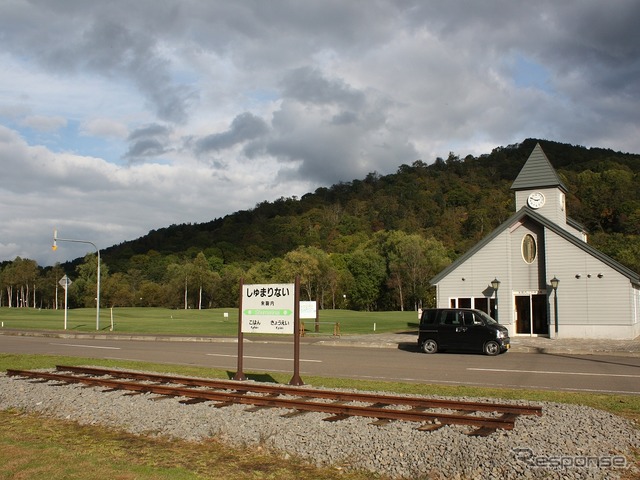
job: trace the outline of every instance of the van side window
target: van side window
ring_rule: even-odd
[[[464,323],[465,326],[469,326],[474,325],[474,316],[473,312],[467,311],[463,312],[460,313],[463,317]]]
[[[442,312],[441,319],[440,323],[444,325],[460,325],[461,323],[459,315],[458,316],[459,312],[452,310]]]
[[[434,324],[436,318],[437,310],[424,310],[422,315],[421,322],[422,325],[427,325]]]

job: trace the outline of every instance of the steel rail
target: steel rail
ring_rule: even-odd
[[[215,379],[199,379],[190,377],[172,376],[89,367],[59,366],[55,368],[60,371],[67,371],[91,375],[106,375],[116,378],[129,378],[166,383],[170,383],[238,391],[260,393],[273,393],[277,392],[283,395],[294,395],[302,397],[321,398],[344,401],[350,401],[368,403],[383,403],[391,405],[405,405],[420,408],[437,408],[461,411],[509,413],[521,415],[542,415],[542,406],[514,405],[499,403],[460,401],[378,394],[346,392],[276,385],[249,384]]]
[[[140,393],[151,393],[164,396],[187,398],[192,401],[208,401],[219,402],[219,406],[226,406],[234,403],[262,407],[291,409],[300,412],[318,412],[332,414],[337,418],[352,416],[376,418],[380,420],[399,420],[415,422],[438,422],[442,425],[467,425],[481,427],[477,431],[470,434],[486,435],[498,429],[512,430],[518,414],[504,413],[498,417],[491,417],[423,411],[425,407],[415,406],[410,409],[393,409],[386,396],[367,396],[367,402],[375,401],[374,405],[367,406],[345,405],[342,398],[331,396],[323,397],[339,403],[329,403],[306,400],[277,398],[281,395],[297,395],[299,390],[305,390],[305,398],[309,397],[307,389],[287,388],[283,391],[280,387],[271,388],[266,386],[260,393],[268,393],[268,396],[248,395],[244,385],[239,385],[233,382],[224,382],[225,388],[237,391],[242,393],[231,393],[227,391],[211,390],[209,385],[190,385],[207,388],[206,390],[165,385],[177,378],[185,381],[185,378],[117,371],[117,375],[142,376],[145,381],[163,382],[160,384],[147,384],[101,378],[24,370],[7,370],[7,375],[104,387],[111,389],[134,391]],[[455,410],[456,402],[449,402],[446,408]],[[99,370],[101,376],[110,375],[112,371]],[[86,370],[78,373],[90,374]],[[325,395],[327,391],[317,390]],[[189,379],[199,383],[197,379]],[[407,397],[399,397],[405,401]],[[362,401],[362,396],[356,401]]]

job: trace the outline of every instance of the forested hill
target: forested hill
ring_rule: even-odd
[[[464,252],[514,213],[514,196],[510,186],[538,141],[570,192],[567,196],[567,215],[585,226],[590,233],[591,244],[636,271],[640,271],[640,155],[616,152],[608,149],[583,147],[536,139],[528,139],[520,144],[497,148],[487,155],[459,157],[452,152],[447,159],[429,159],[399,166],[396,173],[382,176],[374,172],[365,178],[318,189],[299,198],[282,197],[274,202],[262,202],[251,210],[237,212],[206,223],[174,225],[150,232],[146,236],[105,249],[102,255],[111,273],[129,271],[136,256],[167,255],[180,259],[194,259],[200,251],[209,259],[216,258],[224,265],[237,264],[245,268],[257,262],[266,262],[284,255],[300,246],[315,247],[327,253],[349,253],[367,241],[378,231],[400,231],[438,240],[445,246],[451,259]]]

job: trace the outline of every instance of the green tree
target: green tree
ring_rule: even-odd
[[[0,295],[0,306],[5,306],[3,303],[5,288],[6,292],[7,301],[6,306],[12,309],[13,305],[13,289],[15,285],[15,279],[13,273],[13,268],[11,264],[7,262],[0,270],[0,288],[2,288],[2,292]]]
[[[247,271],[245,279],[245,283],[250,284],[285,283],[290,281],[289,275],[285,272],[284,259],[280,258],[275,258],[268,261],[260,262],[256,262],[251,265]]]
[[[347,308],[347,292],[351,291],[354,279],[347,265],[346,255],[334,253],[329,255],[328,259],[330,266],[327,271],[325,281],[330,296],[331,308],[335,309],[339,307],[342,308]],[[324,309],[324,298],[322,306]]]
[[[25,259],[17,257],[5,270],[5,280],[7,287],[7,292],[9,299],[9,307],[13,306],[13,296],[15,292],[15,306],[27,308],[31,304],[35,309],[36,303],[36,281],[39,276],[38,264],[33,260]]]
[[[108,307],[123,306],[132,306],[136,303],[133,289],[130,282],[130,278],[126,275],[119,272],[108,276],[101,284],[101,303]]]
[[[320,263],[319,258],[321,251],[314,247],[298,247],[297,249],[290,252],[285,255],[282,267],[284,272],[291,281],[298,275],[300,279],[301,290],[305,293],[308,300],[312,300],[315,287],[318,283],[320,272]]]
[[[48,308],[60,309],[61,297],[60,293],[63,293],[63,289],[59,282],[65,274],[59,262],[58,261],[55,265],[46,271],[42,279],[42,285],[41,290],[45,298],[44,302]]]
[[[236,263],[232,263],[224,267],[221,273],[221,282],[216,294],[217,304],[232,307],[236,307],[239,305],[240,291],[240,281],[247,275],[242,266]]]
[[[188,298],[190,283],[192,279],[193,266],[191,262],[185,261],[181,263],[174,263],[168,266],[168,274],[173,291],[182,291],[183,307],[186,311],[189,307]]]
[[[347,266],[354,280],[349,293],[350,302],[356,309],[368,311],[376,310],[386,275],[386,270],[384,258],[376,251],[372,249],[360,249],[346,256]]]
[[[152,306],[159,307],[172,308],[176,306],[172,299],[170,285],[165,283],[160,284],[149,280],[143,280],[137,293],[139,305],[147,308]]]
[[[199,252],[192,263],[191,274],[195,285],[198,289],[198,302],[197,300],[198,309],[201,310],[202,308],[203,292],[212,288],[214,276],[209,263],[203,252]]]
[[[90,308],[96,306],[97,290],[97,273],[98,267],[96,254],[87,254],[81,264],[76,267],[77,278],[69,289],[70,302],[72,298],[78,306]],[[109,273],[108,266],[103,262],[101,262],[100,269],[100,279],[101,287]]]
[[[387,275],[386,285],[394,292],[395,301],[402,312],[409,305],[414,309],[420,308],[425,304],[425,300],[431,298],[429,279],[451,262],[444,246],[441,242],[431,237],[426,238],[418,234],[408,234],[402,231],[382,231],[375,234],[370,244],[386,261]]]

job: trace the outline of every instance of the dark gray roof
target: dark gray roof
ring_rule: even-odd
[[[512,190],[520,190],[551,187],[558,187],[566,192],[569,191],[559,178],[538,142],[533,150],[511,187]]]
[[[531,208],[524,206],[517,212],[499,226],[490,234],[437,275],[430,280],[430,284],[435,285],[448,275],[452,271],[470,258],[477,252],[499,235],[503,231],[522,219],[526,216],[542,225],[543,227],[552,231],[577,247],[604,263],[629,279],[632,284],[640,285],[640,275],[601,252],[580,239]]]

